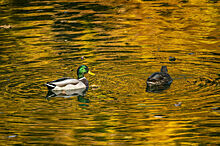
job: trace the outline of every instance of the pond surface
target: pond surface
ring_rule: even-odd
[[[6,145],[99,145],[220,145],[220,105],[219,100],[220,86],[220,77],[219,20],[219,4],[218,0],[132,0],[29,0],[0,0],[0,89],[0,143]],[[76,69],[83,64],[87,65],[96,76],[85,75],[89,81],[90,87],[84,96],[56,97],[47,97],[48,91],[44,83],[63,77],[76,77]],[[152,73],[160,71],[161,66],[167,66],[168,72],[173,79],[171,86],[167,89],[160,92],[146,92],[146,80]]]

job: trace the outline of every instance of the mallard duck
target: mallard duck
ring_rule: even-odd
[[[148,77],[147,82],[147,91],[151,92],[163,90],[168,89],[171,84],[173,80],[168,73],[168,70],[166,66],[162,66],[161,68],[161,72],[157,72],[152,74],[152,75]]]
[[[67,77],[62,78],[49,82],[46,83],[46,87],[47,86],[49,90],[75,90],[85,88],[85,89],[88,88],[89,84],[88,85],[88,81],[84,76],[84,74],[88,73],[92,75],[94,75],[94,73],[90,72],[88,67],[86,65],[82,65],[77,69],[77,73],[78,79],[75,79]]]
[[[161,72],[158,72],[154,73],[150,76],[149,77],[147,80],[148,85],[149,84],[156,85],[162,85],[171,84],[173,80],[168,73],[168,70],[166,66],[162,66],[161,68]]]

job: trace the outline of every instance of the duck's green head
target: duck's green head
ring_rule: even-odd
[[[77,69],[77,73],[78,79],[85,77],[84,76],[84,74],[88,73],[92,75],[96,75],[94,73],[90,72],[88,67],[86,65],[82,65]]]

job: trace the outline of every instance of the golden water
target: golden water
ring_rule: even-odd
[[[0,59],[0,145],[27,145],[31,144],[40,145],[58,144],[63,145],[210,145],[216,145],[220,144],[219,84],[220,75],[219,70],[220,54],[219,43],[219,0],[101,0],[34,0],[30,1],[24,0],[0,0],[0,40],[1,44]],[[61,77],[76,77],[76,70],[81,63],[87,65],[96,75],[87,77],[91,86],[84,97],[78,97],[74,96],[69,98],[58,97],[46,98],[47,88],[42,84]],[[146,93],[146,79],[153,73],[159,71],[162,65],[166,65],[170,75],[174,80],[170,88],[159,93]],[[175,57],[177,61],[170,61],[168,57]],[[179,101],[181,105],[175,106]],[[90,88],[94,86],[99,88]]]

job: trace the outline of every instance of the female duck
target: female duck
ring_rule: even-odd
[[[161,68],[161,72],[157,72],[152,74],[147,80],[147,87],[146,91],[151,92],[156,92],[164,90],[168,88],[169,88],[169,87],[171,84],[173,80],[168,73],[167,67],[166,66],[162,66]]]
[[[167,67],[166,66],[162,66],[161,68],[161,72],[157,72],[152,74],[147,80],[148,85],[149,84],[156,85],[162,85],[160,86],[165,85],[169,85],[171,84],[173,80],[168,73]]]
[[[90,72],[88,67],[86,65],[82,65],[77,69],[77,73],[78,79],[75,79],[67,77],[62,78],[46,83],[46,87],[47,86],[49,90],[73,90],[85,88],[85,89],[88,88],[88,81],[84,76],[84,74],[88,73],[92,75],[94,75],[94,74]]]

